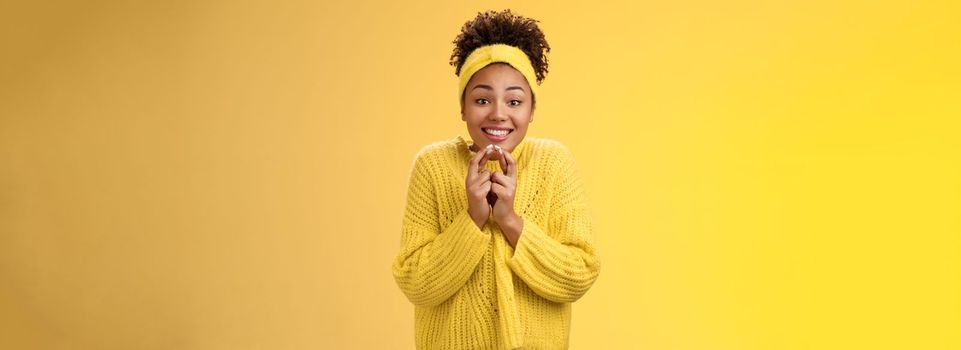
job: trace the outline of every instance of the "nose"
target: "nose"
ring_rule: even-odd
[[[501,104],[497,104],[492,110],[488,118],[493,121],[503,121],[508,119],[506,112],[506,107],[499,105]]]

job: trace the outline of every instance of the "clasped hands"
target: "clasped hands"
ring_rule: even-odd
[[[486,148],[479,150],[469,163],[466,185],[468,201],[468,213],[478,227],[483,228],[484,224],[491,218],[500,227],[511,246],[515,246],[516,242],[520,235],[523,223],[522,219],[514,212],[514,201],[516,189],[517,170],[516,162],[509,152],[496,145],[490,144]],[[484,167],[488,160],[497,159],[504,173],[492,171]]]

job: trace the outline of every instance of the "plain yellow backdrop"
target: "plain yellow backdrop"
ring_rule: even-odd
[[[397,251],[408,173],[415,152],[427,143],[467,134],[459,118],[455,76],[448,60],[459,27],[479,11],[508,7],[539,20],[553,50],[529,136],[556,138],[572,149],[585,176],[603,267],[594,289],[573,305],[572,349],[961,349],[961,43],[961,8],[957,1],[722,1],[529,2],[263,1],[191,1],[18,1],[0,6],[0,349],[412,349],[413,308],[394,283],[389,268]]]

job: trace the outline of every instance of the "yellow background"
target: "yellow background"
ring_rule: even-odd
[[[572,148],[587,182],[603,267],[595,287],[573,307],[572,349],[961,349],[961,51],[958,1],[767,1],[495,2],[472,6],[460,1],[400,2],[190,1],[18,1],[0,6],[0,349],[412,349],[413,308],[393,282],[389,268],[397,251],[409,167],[417,149],[430,142],[467,134],[458,114],[450,44],[464,22],[482,10],[508,7],[539,20],[553,49],[530,136],[555,138]]]

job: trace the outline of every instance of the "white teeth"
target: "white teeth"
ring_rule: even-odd
[[[486,129],[481,129],[486,133],[491,135],[500,136],[505,136],[511,131],[507,130]]]

